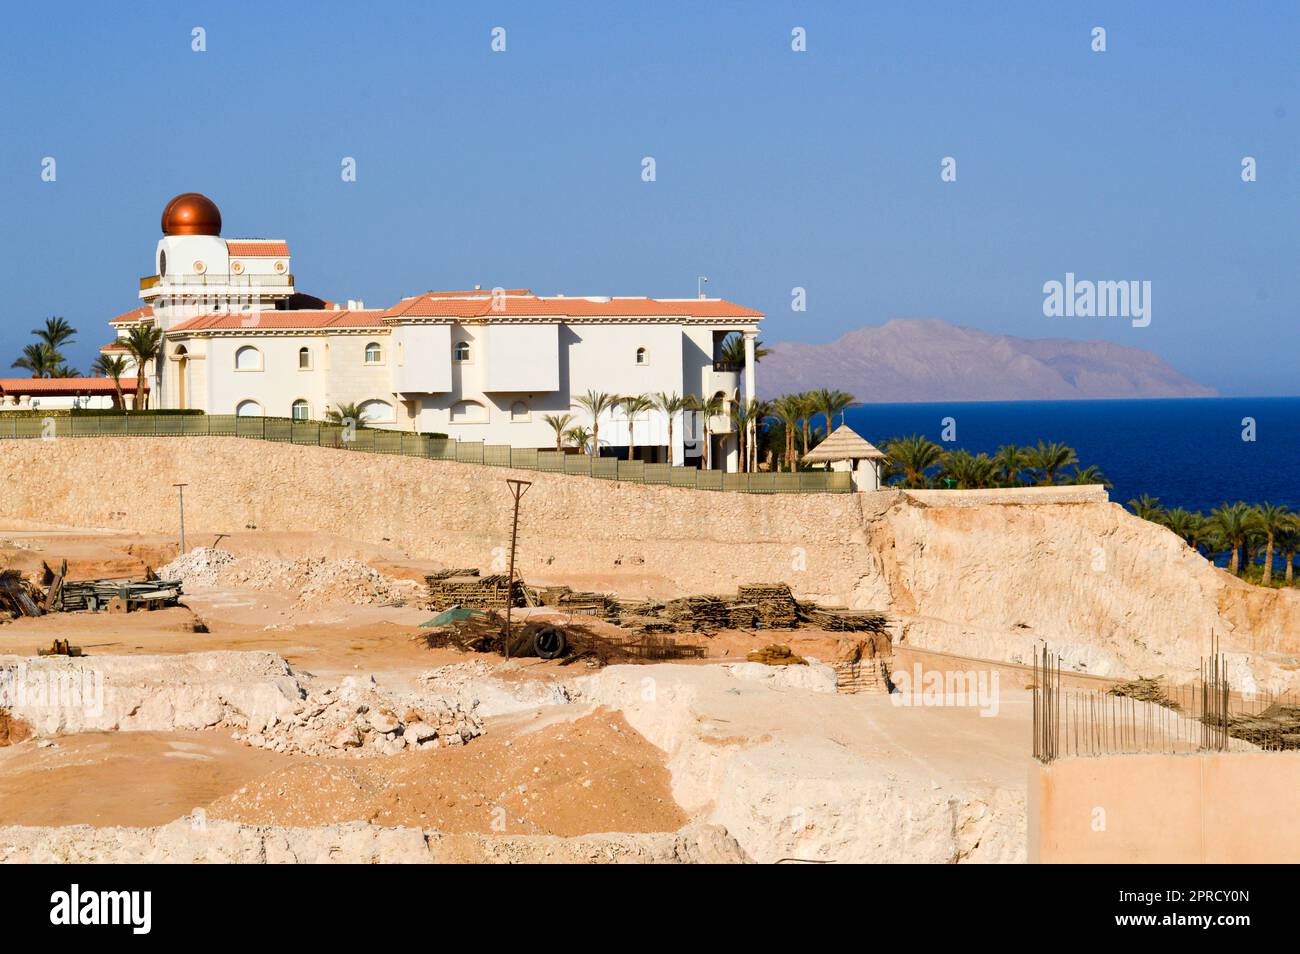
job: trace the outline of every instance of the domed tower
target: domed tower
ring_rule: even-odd
[[[222,221],[219,209],[213,201],[200,193],[190,192],[176,196],[165,206],[161,220],[162,231],[165,236],[197,235],[220,236]]]
[[[166,204],[161,217],[162,236],[157,245],[155,274],[141,279],[139,298],[153,307],[155,318],[164,332],[183,321],[203,315],[265,311],[284,306],[294,291],[287,250],[284,242],[260,240],[226,240],[221,237],[222,216],[216,202],[201,193],[189,192],[177,195]]]
[[[222,216],[216,202],[201,193],[187,192],[170,199],[161,216],[162,237],[157,243],[154,274],[140,279],[140,300],[151,307],[153,320],[165,334],[162,353],[153,371],[152,406],[165,408],[206,407],[211,346],[204,337],[195,337],[184,323],[203,317],[238,328],[257,326],[256,313],[286,308],[294,294],[287,244],[279,240],[221,238]]]

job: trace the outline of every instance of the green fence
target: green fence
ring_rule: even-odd
[[[451,439],[424,434],[357,427],[346,433],[342,425],[263,417],[237,417],[233,415],[115,415],[28,417],[0,418],[0,439],[52,439],[66,437],[125,436],[225,436],[503,467],[704,490],[756,493],[844,493],[852,491],[850,473],[828,471],[742,474],[592,456]]]

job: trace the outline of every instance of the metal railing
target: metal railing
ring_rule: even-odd
[[[782,493],[851,493],[851,473],[834,471],[743,474],[561,452],[464,441],[418,433],[275,418],[224,415],[148,414],[29,416],[0,417],[0,439],[46,439],[124,436],[167,437],[224,436],[518,469],[695,489],[765,494]]]

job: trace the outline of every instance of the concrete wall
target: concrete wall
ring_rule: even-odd
[[[1300,812],[1296,812],[1296,794],[1300,789],[1300,753],[1237,753],[1185,755],[1138,755],[1070,759],[1031,768],[1029,784],[1029,861],[1045,863],[1293,863],[1300,858]]]

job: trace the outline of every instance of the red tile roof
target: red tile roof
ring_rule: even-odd
[[[668,317],[716,319],[757,319],[763,317],[762,313],[722,299],[655,299],[647,297],[594,298],[557,296],[541,297],[524,290],[506,292],[504,297],[494,299],[490,291],[450,293],[429,293],[404,299],[382,313],[381,317],[386,320],[423,317],[448,318],[505,317],[588,317],[592,318],[649,317]]]
[[[232,239],[227,241],[228,254],[232,257],[276,257],[283,258],[291,256],[286,242],[279,240],[245,239]]]
[[[192,332],[223,330],[309,330],[365,328],[384,329],[379,320],[380,311],[376,309],[352,311],[341,309],[337,310],[269,310],[258,312],[232,313],[216,313],[194,317],[171,327],[167,334],[181,331]]]
[[[0,393],[15,395],[29,395],[60,396],[116,394],[116,386],[111,378],[0,378]],[[121,386],[124,393],[134,392],[137,379],[122,377]],[[149,390],[149,383],[146,377],[144,389]]]
[[[152,306],[146,305],[115,317],[109,320],[109,324],[123,324],[134,323],[149,320],[153,318],[154,314]]]
[[[115,352],[120,351],[124,352],[128,350],[125,345],[124,345],[119,342],[115,342],[101,346],[100,352]]]

